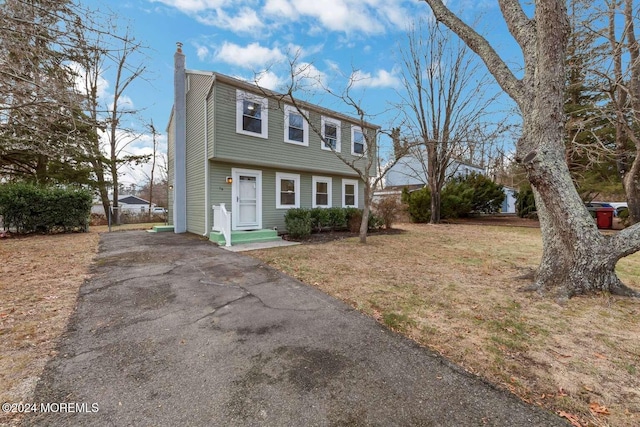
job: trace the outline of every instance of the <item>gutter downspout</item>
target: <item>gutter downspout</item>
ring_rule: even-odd
[[[208,101],[213,89],[215,81],[215,75],[212,75],[212,80],[204,100],[204,173],[205,201],[204,205],[205,223],[205,228],[203,236],[208,237],[211,231],[210,220],[212,207],[210,205],[210,176],[209,153],[209,132],[208,120],[209,116],[208,107]]]

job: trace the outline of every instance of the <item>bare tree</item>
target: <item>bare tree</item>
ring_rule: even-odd
[[[354,71],[348,79],[346,86],[342,92],[335,92],[310,72],[312,64],[308,63],[302,64],[298,61],[299,54],[289,60],[289,71],[288,82],[280,93],[276,94],[262,89],[263,94],[277,101],[278,105],[282,110],[284,102],[292,105],[308,124],[310,130],[320,138],[325,147],[329,148],[335,156],[357,174],[364,185],[364,200],[359,235],[360,243],[366,244],[367,239],[368,225],[374,190],[384,178],[387,172],[406,153],[407,145],[402,143],[398,137],[394,139],[388,153],[381,153],[380,135],[385,132],[371,123],[372,115],[368,114],[362,106],[362,100],[354,95],[354,87],[359,81],[359,73]],[[355,121],[361,132],[362,151],[355,155],[345,155],[339,151],[322,129],[320,122],[311,119],[308,110],[314,107],[301,100],[298,96],[309,96],[313,88],[319,88],[322,92],[331,96],[355,114]]]
[[[619,259],[640,250],[640,225],[632,226],[612,236],[605,236],[600,232],[577,192],[570,175],[565,158],[564,96],[565,86],[565,63],[569,30],[565,0],[538,0],[533,7],[533,17],[528,16],[518,0],[498,0],[502,14],[510,32],[522,50],[524,62],[524,75],[519,79],[485,38],[455,15],[441,0],[425,0],[438,20],[450,28],[475,52],[479,55],[502,88],[517,104],[523,116],[523,134],[516,147],[516,158],[525,168],[528,179],[533,188],[540,220],[543,243],[542,259],[533,284],[528,289],[540,291],[552,291],[564,298],[579,294],[602,291],[629,296],[640,297],[640,293],[624,285],[615,274],[615,265]]]
[[[607,15],[608,21],[607,36],[610,47],[610,58],[613,63],[613,74],[604,71],[598,74],[607,80],[608,92],[613,108],[613,113],[610,117],[615,126],[615,152],[618,171],[621,178],[628,204],[631,223],[640,223],[640,138],[636,132],[640,124],[640,47],[635,32],[635,22],[638,10],[634,10],[634,4],[632,0],[612,0],[607,2],[608,8]],[[623,27],[618,36],[616,27],[619,20],[619,14],[622,14]],[[623,60],[623,55],[628,55],[628,60]]]
[[[90,157],[96,180],[96,185],[106,214],[110,210],[109,187],[113,192],[113,209],[116,216],[115,221],[119,223],[118,196],[120,189],[118,181],[121,167],[132,163],[136,164],[148,161],[149,156],[136,156],[127,153],[127,147],[139,138],[141,134],[126,126],[141,111],[127,103],[126,94],[130,86],[136,79],[143,78],[146,70],[143,57],[146,47],[131,36],[128,29],[121,35],[117,30],[116,17],[108,16],[101,19],[108,22],[109,32],[82,27],[77,29],[77,39],[81,41],[77,46],[74,61],[77,66],[77,75],[82,82],[85,99],[84,109],[94,130],[94,137],[87,142],[85,148]],[[101,92],[101,86],[105,81],[105,75],[110,70],[114,70],[113,93],[107,98]]]
[[[479,62],[475,60],[465,44],[452,38],[452,33],[435,22],[418,21],[407,35],[408,46],[401,49],[403,69],[403,104],[399,108],[405,112],[406,123],[415,145],[410,149],[407,165],[412,164],[413,172],[427,183],[431,191],[431,224],[440,222],[441,199],[440,194],[445,183],[455,172],[455,165],[470,155],[476,144],[484,143],[490,139],[488,134],[479,131],[488,106],[496,99],[488,94],[488,86],[493,83]]]
[[[149,182],[149,212],[151,212],[153,200],[154,176],[158,151],[158,143],[157,138],[158,134],[152,120],[151,121],[148,126],[150,132],[152,136],[153,152],[151,158],[151,168]]]

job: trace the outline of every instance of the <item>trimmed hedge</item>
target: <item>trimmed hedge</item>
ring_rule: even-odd
[[[333,207],[331,208],[301,208],[289,209],[285,215],[285,225],[288,233],[292,238],[299,239],[307,238],[312,232],[353,230],[352,227],[356,223],[358,232],[363,210],[355,208],[345,208]],[[370,229],[376,229],[381,227],[384,222],[378,217],[370,212],[368,224]]]
[[[47,233],[57,231],[66,232],[76,230],[87,231],[92,202],[91,191],[79,189],[71,189],[52,187],[40,187],[24,183],[0,184],[0,212],[5,228],[15,228],[18,233],[25,233],[40,232]]]

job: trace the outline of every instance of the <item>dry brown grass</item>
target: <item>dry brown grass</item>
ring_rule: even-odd
[[[366,247],[351,239],[321,244],[296,246],[249,253],[273,266],[346,302],[397,331],[438,352],[472,372],[516,394],[526,401],[539,405],[569,418],[574,417],[582,426],[640,426],[640,303],[606,295],[573,298],[562,306],[548,298],[517,290],[527,283],[515,278],[536,267],[541,253],[539,229],[469,225],[424,225],[402,224],[403,234],[370,237]],[[620,261],[618,268],[621,278],[632,287],[640,289],[640,253]]]
[[[0,402],[30,402],[35,386],[47,361],[54,355],[57,340],[64,330],[74,309],[79,288],[89,273],[89,267],[97,251],[99,233],[108,230],[104,227],[91,227],[90,233],[82,233],[51,235],[37,235],[0,239],[0,327]],[[17,415],[0,413],[0,425],[12,425],[18,422]],[[148,228],[150,224],[134,224],[127,226],[113,227],[118,230],[125,229]]]

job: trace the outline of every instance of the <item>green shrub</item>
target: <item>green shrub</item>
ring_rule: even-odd
[[[312,227],[313,231],[319,232],[323,230],[331,228],[331,217],[329,209],[325,208],[314,208],[310,210],[310,215]]]
[[[368,229],[371,230],[377,230],[381,228],[385,225],[385,222],[382,217],[381,217],[370,211],[368,221]]]
[[[473,195],[474,189],[465,180],[456,178],[448,182],[441,191],[441,208],[440,217],[444,219],[448,218],[450,219],[464,217],[468,216],[472,209],[473,203]]]
[[[395,221],[396,221],[402,207],[395,196],[389,196],[382,198],[373,204],[373,206],[375,213],[379,218],[382,222],[386,229],[390,229]]]
[[[346,229],[348,224],[347,222],[347,218],[345,209],[340,207],[327,208],[329,217],[329,227],[333,230],[342,230]]]
[[[489,214],[499,212],[505,197],[503,186],[497,184],[484,175],[475,173],[462,177],[457,177],[451,180],[444,186],[441,196],[441,218],[455,218],[466,217],[473,213],[482,213]]]
[[[410,192],[405,188],[403,191],[403,200],[405,200],[408,205],[408,212],[412,222],[421,223],[429,222],[431,215],[431,193],[428,187],[423,188],[412,192]]]
[[[528,218],[535,214],[536,210],[535,200],[534,196],[533,191],[530,184],[526,183],[527,184],[522,185],[516,195],[516,212],[518,217],[524,218]]]
[[[0,216],[2,216],[5,227],[15,227],[18,233],[45,232],[78,230],[76,229],[87,230],[92,201],[91,193],[87,190],[50,187],[39,187],[31,184],[21,183],[0,184]]]
[[[346,213],[348,220],[348,228],[350,232],[355,233],[360,231],[362,220],[362,211],[358,209],[354,208],[346,208]]]
[[[476,173],[472,173],[462,180],[473,189],[472,195],[471,212],[489,214],[500,212],[504,200],[506,196],[502,185],[497,184],[485,175]]]
[[[618,217],[620,220],[623,226],[626,227],[630,225],[629,213],[629,209],[627,208],[623,208],[625,209],[621,209],[618,213]]]
[[[306,238],[311,234],[312,226],[311,214],[309,209],[299,208],[294,209],[289,209],[285,215],[284,219],[287,232],[293,239],[302,239]]]

